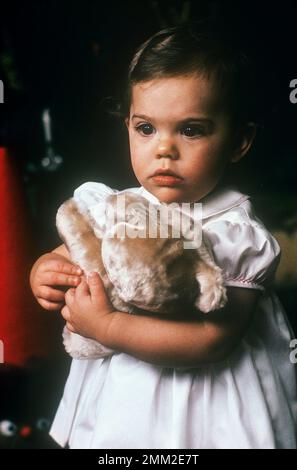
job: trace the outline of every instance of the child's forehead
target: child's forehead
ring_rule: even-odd
[[[150,116],[166,114],[169,110],[170,113],[180,117],[194,114],[210,114],[216,112],[220,101],[218,91],[216,85],[213,80],[204,76],[195,74],[190,74],[182,76],[157,78],[149,81],[140,82],[132,86],[131,101],[131,112],[138,114],[145,114]]]

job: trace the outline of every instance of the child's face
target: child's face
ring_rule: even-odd
[[[219,105],[220,101],[212,82],[203,77],[192,74],[183,76],[155,79],[151,81],[139,83],[133,86],[130,113],[129,117],[126,121],[129,133],[131,159],[134,172],[141,185],[163,202],[168,203],[176,201],[183,202],[193,202],[198,201],[215,187],[220,178],[227,163],[233,157],[230,120],[227,112]],[[163,172],[168,170],[176,175],[153,175],[157,171]]]

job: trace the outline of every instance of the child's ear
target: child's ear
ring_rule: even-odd
[[[252,122],[245,124],[245,126],[239,130],[237,136],[235,144],[232,155],[230,161],[234,163],[238,161],[248,152],[251,147],[257,132],[257,125]]]

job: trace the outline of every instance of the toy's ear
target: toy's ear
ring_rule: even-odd
[[[213,263],[208,264],[203,261],[199,261],[197,266],[196,275],[196,279],[199,285],[200,294],[196,300],[195,305],[197,309],[204,313],[219,309],[224,307],[227,301],[226,290],[223,284],[223,279],[221,269]]]

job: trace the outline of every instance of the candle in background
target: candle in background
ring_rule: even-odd
[[[4,85],[2,80],[0,80],[0,104],[3,104],[4,102]]]
[[[52,139],[51,132],[51,121],[49,109],[45,109],[42,114],[42,118],[44,131],[45,139],[46,143],[50,143]]]
[[[42,114],[42,120],[44,132],[45,141],[46,149],[46,154],[44,158],[42,158],[41,163],[42,168],[47,171],[54,171],[58,169],[62,165],[63,161],[62,157],[56,154],[52,142],[51,119],[50,113],[50,109],[45,109]]]

